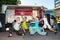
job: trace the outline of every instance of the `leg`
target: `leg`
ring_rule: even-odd
[[[9,36],[7,37],[12,37],[12,27],[9,27]]]
[[[16,32],[16,33],[18,36],[22,36],[22,32],[23,31],[19,30],[17,31]]]
[[[30,27],[29,30],[30,34],[32,34],[32,35],[36,33],[36,29],[34,27]]]
[[[44,33],[45,30],[44,29],[48,28],[47,27],[46,25],[42,25],[44,26],[42,28]]]
[[[48,29],[54,32],[57,32],[52,28],[50,28]]]
[[[53,25],[53,29],[56,30],[56,25]]]
[[[55,30],[49,25],[47,25],[49,29],[50,30],[54,32],[56,32],[56,30]]]
[[[37,29],[37,33],[41,35],[46,35],[48,33],[46,32],[42,32],[38,27]]]
[[[56,24],[56,29],[59,30],[59,26],[60,25]]]
[[[17,35],[19,35],[18,32],[19,31],[15,31]]]
[[[25,29],[23,25],[21,26],[25,34]]]

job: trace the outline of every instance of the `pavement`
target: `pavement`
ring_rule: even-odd
[[[7,32],[0,32],[0,40],[23,40],[23,37],[21,36],[16,35],[16,32],[15,34],[14,32],[12,37],[8,37],[9,33]]]
[[[48,31],[47,30],[48,34],[47,36],[43,36],[36,33],[34,36],[31,36],[27,33],[24,37],[23,35],[24,40],[60,40],[60,30],[56,32],[58,32],[56,35],[54,32]]]
[[[53,33],[55,32],[48,31],[47,30],[48,34],[47,36],[43,36],[36,33],[36,34],[32,36],[28,33],[25,33],[27,34],[23,36],[19,36],[15,34],[17,33],[13,33],[13,37],[8,37],[8,34],[10,33],[6,32],[0,32],[0,40],[60,40],[60,30],[56,31],[59,33],[55,34]]]

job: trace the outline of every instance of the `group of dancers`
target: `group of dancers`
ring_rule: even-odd
[[[46,15],[44,15],[42,19],[42,20],[45,22],[41,23],[38,16],[36,17],[32,17],[32,18],[28,23],[27,21],[27,17],[22,17],[23,21],[21,23],[20,21],[20,17],[17,17],[16,20],[14,20],[13,24],[12,22],[12,27],[9,28],[9,37],[12,37],[12,29],[14,29],[16,33],[16,34],[22,36],[20,35],[25,35],[27,30],[29,31],[30,35],[35,35],[33,34],[38,33],[40,35],[47,35],[47,32],[44,30],[47,28],[51,31],[52,31],[56,34],[57,33],[56,29],[52,28],[50,24],[48,22]],[[10,25],[9,24],[9,26],[10,26]]]

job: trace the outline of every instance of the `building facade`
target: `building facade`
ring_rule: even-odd
[[[47,9],[46,11],[45,9],[45,14],[49,14],[55,16],[54,9]]]
[[[55,14],[56,18],[60,17],[60,0],[56,0],[54,1],[55,3]]]
[[[55,8],[60,8],[60,0],[55,0]]]
[[[23,17],[27,17],[27,21],[32,19],[32,15],[33,17],[40,16],[40,12],[42,15],[42,11],[43,11],[40,6],[21,6],[13,5],[9,5],[7,6],[6,15],[6,22],[10,22],[11,23],[18,17],[20,17],[20,18],[22,22],[22,17],[21,19],[22,15]]]

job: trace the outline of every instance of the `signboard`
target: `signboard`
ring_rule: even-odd
[[[15,16],[32,16],[32,10],[27,10],[15,9]]]

